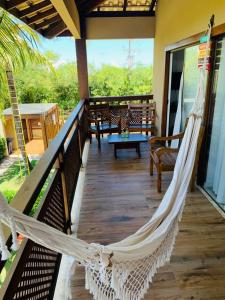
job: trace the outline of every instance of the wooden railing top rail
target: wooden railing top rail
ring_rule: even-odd
[[[70,132],[74,125],[75,120],[79,118],[79,114],[84,107],[85,100],[80,100],[76,107],[71,114],[67,121],[61,129],[41,158],[40,160],[31,173],[26,179],[12,201],[11,206],[25,213],[29,213],[30,208],[31,209],[34,202],[38,196],[41,188],[46,180],[55,162],[59,152],[63,150],[63,146]],[[10,235],[10,231],[4,228],[4,232],[7,239],[8,239]]]
[[[145,100],[153,100],[153,95],[151,94],[147,94],[149,95],[142,95],[124,96],[110,96],[94,97],[90,97],[89,99],[89,103],[102,102],[102,101],[107,102],[119,102],[126,101]]]

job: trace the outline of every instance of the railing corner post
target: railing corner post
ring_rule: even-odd
[[[71,219],[69,207],[69,202],[67,190],[66,179],[64,169],[64,149],[61,149],[58,156],[59,166],[60,173],[61,179],[63,196],[65,213],[66,223],[66,228],[67,234],[71,234],[72,233],[71,226]]]

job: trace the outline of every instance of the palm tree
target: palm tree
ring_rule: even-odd
[[[12,16],[2,9],[0,9],[0,90],[4,90],[5,85],[8,85],[14,122],[18,145],[26,168],[27,173],[29,173],[31,169],[25,146],[23,130],[18,104],[14,79],[13,72],[20,68],[25,67],[28,62],[33,62],[41,64],[46,64],[50,65],[47,60],[38,50],[38,46],[40,42],[38,35],[28,26],[15,20]]]

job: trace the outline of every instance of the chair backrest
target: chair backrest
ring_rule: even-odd
[[[154,102],[147,104],[128,104],[128,108],[130,119],[130,123],[133,124],[138,124],[143,123],[155,125],[156,113],[156,103]]]
[[[95,120],[99,120],[101,122],[110,121],[111,117],[111,113],[110,109],[109,104],[98,104],[91,107],[88,109],[88,113],[91,118]]]

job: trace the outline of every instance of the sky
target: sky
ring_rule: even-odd
[[[127,65],[128,61],[129,45],[129,40],[88,40],[87,43],[87,47],[88,63],[93,64],[96,68],[101,67],[102,64],[110,64],[114,66],[123,66]],[[66,37],[62,38],[55,38],[51,40],[46,39],[42,38],[42,52],[51,51],[56,53],[59,57],[58,65],[68,62],[76,60],[75,49],[75,44],[74,39]],[[132,60],[133,65],[138,64],[149,65],[153,64],[153,55],[154,39],[137,39],[135,40],[130,40],[130,44]]]

